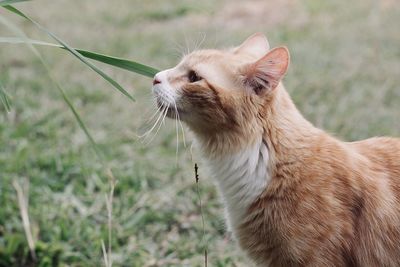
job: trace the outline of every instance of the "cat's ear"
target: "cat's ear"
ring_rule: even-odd
[[[235,49],[235,53],[239,54],[243,53],[252,55],[256,57],[256,58],[260,58],[268,52],[270,48],[268,41],[264,34],[260,33],[255,33],[245,40],[240,46]]]
[[[273,49],[270,51],[260,59],[253,63],[246,65],[242,70],[241,76],[243,76],[245,85],[250,87],[257,94],[262,94],[262,93],[276,88],[288,69],[290,58],[288,49],[285,47],[279,47]]]

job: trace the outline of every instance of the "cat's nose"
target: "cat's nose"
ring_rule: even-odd
[[[153,86],[160,83],[162,82],[156,78],[154,78],[153,82]]]

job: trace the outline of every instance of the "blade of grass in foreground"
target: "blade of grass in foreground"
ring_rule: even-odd
[[[30,0],[0,0],[0,6],[4,6],[20,2],[32,1]]]
[[[134,99],[119,83],[114,80],[109,76],[86,59],[78,52],[63,41],[51,32],[45,28],[35,21],[30,18],[26,15],[14,7],[9,5],[5,6],[4,7],[4,8],[15,14],[20,16],[24,18],[35,25],[36,27],[47,34],[57,42],[65,49],[101,76],[118,90],[123,94],[129,98],[130,100],[134,101]]]
[[[67,105],[73,114],[78,123],[78,124],[85,134],[89,141],[93,149],[98,157],[104,165],[104,158],[102,152],[84,123],[71,101],[67,95],[64,90],[58,82],[53,76],[49,67],[42,56],[36,48],[29,42],[24,42],[32,51],[38,58],[44,67],[51,81],[52,81],[56,88],[60,93],[64,101]],[[4,24],[7,27],[17,35],[21,36],[20,40],[28,40],[28,39],[24,32],[17,27],[0,16],[0,23]]]
[[[78,52],[84,56],[88,58],[108,64],[117,67],[127,70],[152,78],[156,75],[155,74],[159,72],[159,70],[153,68],[136,62],[120,58],[105,55],[84,50],[79,49]]]
[[[4,89],[2,84],[0,81],[0,99],[4,106],[6,111],[9,112],[10,112],[11,108],[10,101],[7,94]]]
[[[76,48],[73,48],[83,56],[106,64],[110,65],[133,72],[137,73],[141,75],[153,78],[154,76],[159,70],[156,69],[137,62],[121,58],[106,55],[85,50]],[[0,43],[21,44],[29,43],[35,45],[50,46],[65,49],[63,46],[51,43],[39,41],[37,40],[14,37],[0,37]]]

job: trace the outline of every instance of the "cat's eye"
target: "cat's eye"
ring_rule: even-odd
[[[202,79],[195,71],[191,70],[190,70],[188,74],[188,79],[190,83],[193,83],[198,81]]]

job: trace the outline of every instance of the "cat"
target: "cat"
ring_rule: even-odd
[[[210,168],[226,208],[228,225],[239,245],[257,266],[361,266],[400,266],[400,139],[381,137],[355,142],[343,142],[315,127],[300,114],[281,82],[289,66],[289,53],[286,47],[270,48],[266,38],[261,32],[251,36],[238,47],[224,50],[199,50],[186,55],[178,65],[155,75],[152,89],[159,107],[171,118],[179,117],[191,130],[206,162]]]

